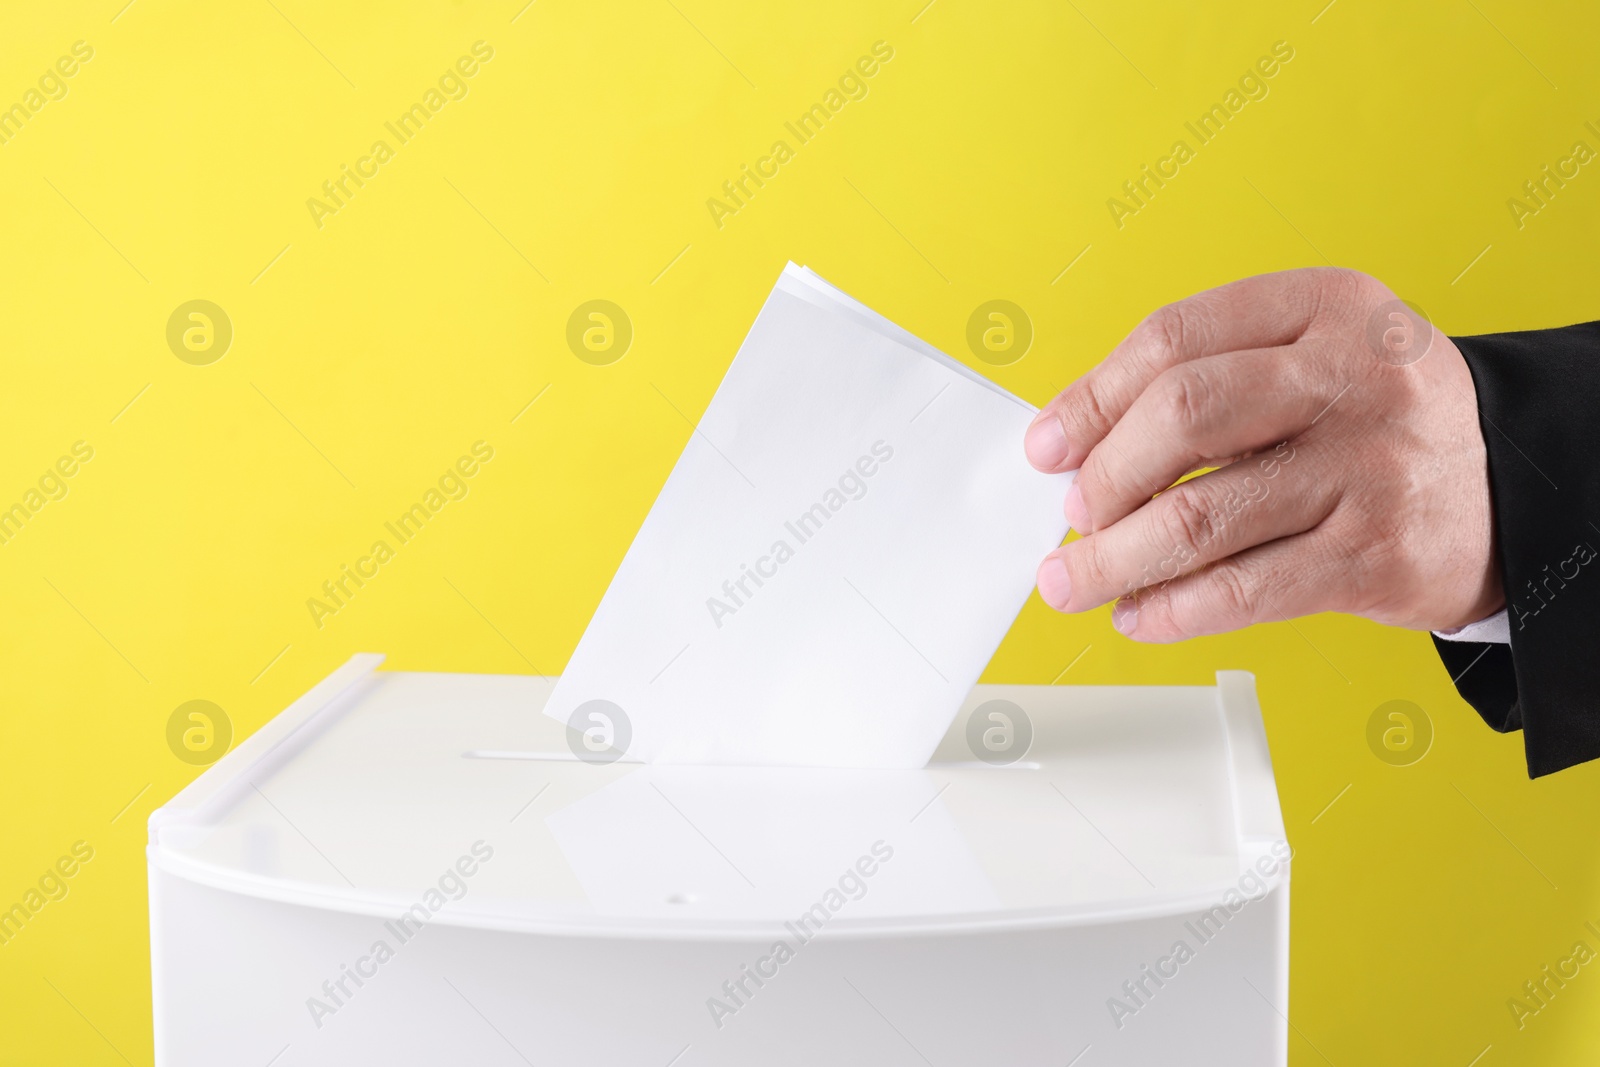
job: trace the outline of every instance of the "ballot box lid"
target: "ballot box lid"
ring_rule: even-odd
[[[150,817],[149,863],[165,873],[228,892],[311,907],[391,917],[412,913],[446,925],[567,935],[656,939],[758,937],[798,922],[826,922],[831,937],[1113,922],[1208,907],[1234,892],[1267,892],[1288,878],[1287,847],[1252,677],[1221,671],[1214,687],[977,686],[927,768],[915,770],[658,766],[629,762],[540,713],[553,678],[380,671],[381,655],[356,656],[217,762]]]

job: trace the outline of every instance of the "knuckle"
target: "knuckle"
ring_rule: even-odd
[[[1150,362],[1163,366],[1177,362],[1184,347],[1187,319],[1182,304],[1175,303],[1162,306],[1148,316],[1139,326],[1140,339]]]
[[[1212,569],[1206,582],[1205,613],[1231,627],[1251,621],[1254,616],[1254,596],[1245,584],[1245,578],[1235,566],[1220,566]]]
[[[1181,487],[1162,495],[1167,502],[1159,511],[1161,530],[1166,542],[1161,548],[1193,558],[1200,556],[1204,548],[1215,535],[1210,511],[1205,502],[1191,492],[1184,491]]]
[[[1191,365],[1183,365],[1164,372],[1161,378],[1160,407],[1168,425],[1191,437],[1213,424],[1218,418],[1220,401],[1218,390],[1205,372]]]
[[[1336,267],[1315,268],[1315,285],[1311,287],[1310,297],[1314,301],[1313,314],[1319,314],[1326,309],[1340,314],[1346,309],[1372,305],[1392,297],[1388,289],[1381,281],[1366,273],[1352,268]]]
[[[1113,464],[1105,448],[1096,447],[1086,458],[1077,477],[1077,483],[1085,509],[1090,519],[1098,525],[1106,520],[1109,511],[1118,506],[1124,492],[1123,480],[1118,478],[1111,468]]]
[[[1077,541],[1067,547],[1062,557],[1072,583],[1076,601],[1097,601],[1108,598],[1111,594],[1122,591],[1114,583],[1110,562],[1106,557],[1099,543],[1091,536]]]
[[[1078,427],[1081,436],[1090,436],[1096,440],[1104,437],[1116,423],[1100,393],[1096,376],[1092,375],[1079,380],[1069,387],[1063,397],[1061,413],[1065,421],[1069,440],[1073,440],[1073,429]]]
[[[1373,276],[1354,268],[1331,266],[1320,268],[1314,268],[1317,272],[1319,282],[1330,287],[1347,291],[1383,286]]]
[[[1173,595],[1163,585],[1144,589],[1133,598],[1138,620],[1138,628],[1143,634],[1177,637],[1189,636],[1180,623],[1175,612]]]

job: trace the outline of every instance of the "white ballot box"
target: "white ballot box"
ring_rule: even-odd
[[[625,714],[593,715],[576,731],[540,714],[552,678],[377,671],[380,655],[357,656],[214,765],[150,818],[149,864],[155,1049],[158,1067],[499,1064],[682,1067],[749,1065],[1060,1067],[1167,1064],[1284,1065],[1287,1045],[1289,852],[1251,675],[1221,671],[1215,687],[977,686],[929,765],[915,770],[646,765],[615,756]]]

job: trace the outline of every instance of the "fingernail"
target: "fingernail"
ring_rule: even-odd
[[[1058,555],[1049,555],[1043,560],[1038,569],[1036,580],[1042,598],[1052,607],[1059,611],[1064,611],[1071,595],[1071,580],[1063,561]]]
[[[1063,512],[1072,528],[1082,534],[1091,532],[1089,519],[1080,488],[1075,479],[1073,483],[1067,490],[1063,504]]]
[[[1027,458],[1037,469],[1049,471],[1056,469],[1067,457],[1069,446],[1064,429],[1059,418],[1053,414],[1039,418],[1026,432],[1024,445]]]
[[[1112,618],[1113,625],[1116,630],[1124,635],[1131,635],[1137,624],[1138,618],[1138,608],[1136,602],[1131,599],[1119,600],[1113,607]]]

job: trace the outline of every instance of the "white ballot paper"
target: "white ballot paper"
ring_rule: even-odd
[[[544,709],[566,725],[577,754],[608,745],[644,762],[909,768],[925,765],[1032,589],[1037,564],[1068,532],[1061,505],[1072,475],[1041,475],[1026,462],[1021,441],[1036,409],[791,262],[778,280],[630,548]]]

